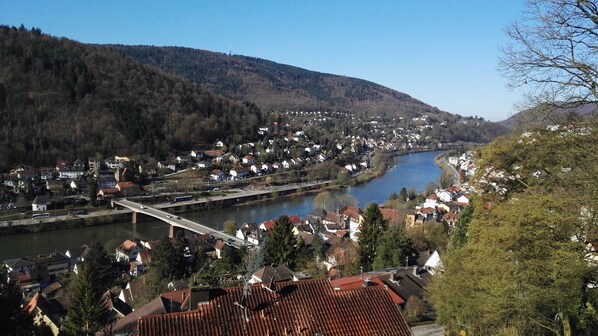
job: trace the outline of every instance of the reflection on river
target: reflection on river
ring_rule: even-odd
[[[165,223],[158,221],[151,221],[137,224],[125,223],[118,223],[93,227],[4,237],[0,237],[0,260],[55,251],[61,251],[95,241],[101,241],[109,252],[125,239],[136,238],[145,239],[158,238],[168,233],[168,228]],[[355,197],[362,208],[371,203],[381,204],[393,193],[398,193],[402,187],[414,188],[418,191],[423,191],[430,182],[436,182],[442,171],[435,165],[434,159],[440,152],[424,152],[397,157],[395,161],[396,166],[382,177],[361,185],[346,188],[337,193],[348,193]],[[261,222],[265,220],[277,218],[281,215],[298,215],[303,217],[311,211],[314,195],[283,199],[271,202],[248,205],[183,214],[184,217],[200,222],[211,227],[222,229],[222,224],[228,220],[233,220],[238,223],[251,222]]]

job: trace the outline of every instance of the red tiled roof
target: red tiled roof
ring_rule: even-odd
[[[124,252],[129,252],[136,248],[138,245],[137,243],[130,240],[125,240],[122,244],[117,247],[117,250]]]
[[[398,221],[399,214],[398,210],[391,209],[385,208],[380,208],[380,210],[384,219],[389,223],[397,223]]]
[[[328,212],[324,218],[324,221],[335,223],[336,223],[340,220],[340,216],[337,214],[332,212]]]
[[[359,222],[359,219],[362,212],[360,208],[352,206],[347,206],[341,213],[342,215],[347,217],[351,219],[356,222]]]
[[[265,231],[269,231],[273,229],[276,224],[276,220],[267,220],[269,221],[265,221],[261,224],[264,226]]]
[[[295,225],[297,224],[301,224],[301,218],[299,216],[295,215],[296,216],[287,216],[291,224]]]
[[[218,240],[214,245],[214,248],[218,250],[222,250],[225,246],[226,245],[222,240]]]
[[[225,288],[220,295],[205,304],[199,305],[197,311],[150,316],[141,318],[138,325],[138,336],[151,336],[238,335],[313,335],[317,333],[340,336],[347,335],[355,336],[366,335],[413,335],[396,305],[392,301],[387,289],[381,286],[353,290],[335,291],[327,279],[317,279],[276,284],[276,294],[258,284],[251,287],[246,310],[234,303],[241,301],[243,287]]]
[[[122,189],[133,188],[137,186],[134,183],[130,182],[119,182],[116,184],[117,188]]]
[[[383,287],[387,285],[380,279],[375,277],[370,278],[371,284],[367,287],[363,287],[364,280],[359,276],[354,276],[356,277],[342,278],[332,281],[332,286],[341,290],[360,289],[380,286]],[[393,291],[389,291],[389,294],[395,304],[403,304],[405,301],[398,294]]]

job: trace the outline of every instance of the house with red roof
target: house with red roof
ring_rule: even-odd
[[[37,292],[26,307],[26,312],[32,317],[34,326],[41,326],[43,325],[49,328],[53,335],[59,335],[61,322],[66,313],[62,307],[54,301],[47,300],[40,292]]]
[[[272,285],[255,284],[245,288],[241,286],[221,289],[209,289],[203,297],[204,301],[199,304],[192,311],[148,316],[139,319],[137,332],[139,336],[247,335],[316,335],[355,336],[375,335],[398,336],[411,336],[412,334],[404,318],[390,296],[389,290],[382,286],[375,286],[353,290],[335,290],[328,279],[315,279],[295,282],[272,283]]]
[[[119,245],[116,249],[116,255],[115,253],[116,260],[121,261],[133,261],[137,259],[138,253],[142,251],[142,248],[138,242],[133,241],[129,240],[125,240],[124,242]]]

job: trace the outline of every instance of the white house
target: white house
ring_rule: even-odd
[[[177,156],[177,158],[176,159],[179,164],[187,164],[191,162],[191,158],[188,156]]]
[[[133,241],[129,240],[125,240],[122,244],[117,247],[115,256],[118,261],[133,261],[137,259],[138,253],[142,251],[142,247],[137,243]]]
[[[248,176],[249,175],[247,170],[243,168],[234,168],[230,170],[229,173],[234,179],[242,179]]]
[[[460,195],[462,196],[458,197],[456,201],[460,203],[463,203],[468,204],[469,202],[469,200],[467,196],[465,195]]]
[[[436,193],[436,195],[441,202],[448,202],[452,201],[452,194],[449,192],[445,190],[437,190]]]
[[[254,157],[251,155],[246,155],[242,160],[243,164],[248,165],[253,165],[255,161]]]
[[[199,150],[193,150],[190,152],[190,156],[197,159],[202,159],[204,156],[203,152],[202,152]]]
[[[437,250],[435,250],[425,263],[424,267],[430,274],[434,275],[443,271],[443,265],[440,258],[439,254]]]
[[[202,169],[206,169],[210,167],[211,167],[211,163],[207,161],[201,161],[197,163],[197,167]]]
[[[32,211],[47,211],[48,196],[44,195],[37,195],[32,204]]]
[[[59,169],[59,178],[62,179],[76,179],[83,176],[85,172],[83,170],[79,170],[74,167],[64,167]]]
[[[216,181],[222,181],[225,179],[225,175],[222,171],[218,169],[215,169],[211,171],[210,175],[210,179]]]

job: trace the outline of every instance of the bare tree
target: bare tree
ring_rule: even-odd
[[[598,75],[598,7],[595,0],[527,0],[526,9],[521,19],[509,26],[505,31],[511,40],[510,44],[503,48],[499,68],[510,81],[510,87],[523,89],[525,96],[525,104],[522,108],[532,108],[545,107],[544,111],[567,107],[575,107],[598,101],[597,83]]]

